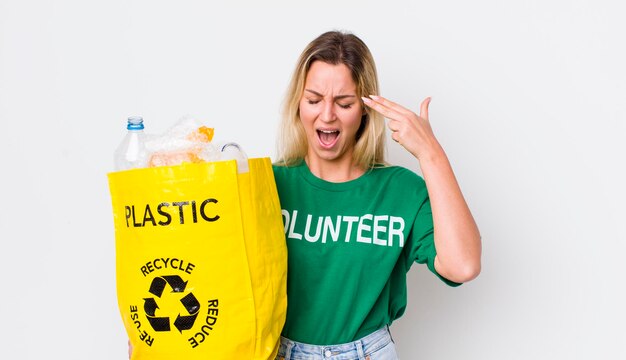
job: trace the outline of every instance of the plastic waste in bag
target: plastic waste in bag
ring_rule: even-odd
[[[217,161],[236,160],[239,174],[248,172],[248,157],[240,145],[234,142],[213,143],[214,129],[201,124],[192,117],[186,116],[181,119],[164,133],[159,135],[152,135],[144,134],[144,126],[142,117],[128,117],[127,134],[115,153],[115,170],[118,171],[138,168],[179,165],[185,163],[199,163]]]
[[[179,165],[183,163],[199,163],[219,160],[219,152],[212,142],[214,129],[204,126],[191,117],[184,117],[162,135],[153,136],[146,142],[146,146],[148,153],[147,167]]]

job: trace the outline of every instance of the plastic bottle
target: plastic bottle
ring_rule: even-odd
[[[143,118],[139,116],[128,117],[127,126],[128,132],[116,150],[114,155],[115,169],[117,171],[146,167],[146,153],[144,127],[143,122]]]

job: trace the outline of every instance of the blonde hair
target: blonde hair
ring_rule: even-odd
[[[378,95],[378,79],[374,60],[368,48],[363,41],[353,34],[336,31],[329,31],[317,37],[307,46],[300,56],[293,74],[284,100],[278,147],[279,164],[288,166],[297,163],[306,156],[308,148],[307,138],[300,119],[299,105],[304,89],[306,77],[313,62],[320,61],[333,65],[344,64],[349,68],[356,86],[357,96]],[[384,163],[384,138],[385,131],[384,118],[379,113],[368,108],[362,118],[353,154],[356,164],[362,168],[367,169]]]

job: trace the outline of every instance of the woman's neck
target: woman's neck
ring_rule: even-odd
[[[321,179],[330,182],[340,183],[356,179],[363,175],[366,171],[355,163],[351,157],[347,157],[344,159],[339,159],[332,161],[327,161],[314,157],[308,156],[304,158],[307,165],[312,174]]]

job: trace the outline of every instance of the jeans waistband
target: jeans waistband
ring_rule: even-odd
[[[288,360],[295,354],[297,359],[303,356],[309,356],[313,358],[328,359],[342,355],[353,354],[353,358],[364,359],[366,355],[376,351],[390,343],[392,339],[387,325],[384,327],[356,341],[343,344],[331,345],[313,345],[298,342],[282,337],[279,352],[279,357]]]

